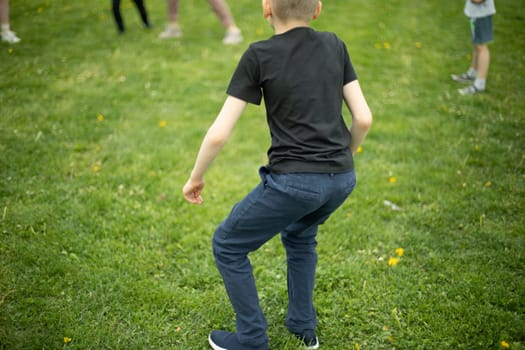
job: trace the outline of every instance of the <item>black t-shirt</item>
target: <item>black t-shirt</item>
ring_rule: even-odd
[[[263,96],[272,140],[268,153],[269,161],[268,167],[270,171],[278,173],[303,172],[328,173],[344,172],[353,170],[353,161],[349,146],[351,137],[342,116],[343,86],[357,78],[345,45],[334,33],[318,32],[308,27],[300,27],[278,35],[274,35],[269,39],[251,44],[242,57],[227,89],[228,94],[248,102],[259,105]]]

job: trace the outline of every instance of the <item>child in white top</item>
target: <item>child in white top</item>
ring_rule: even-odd
[[[471,66],[467,72],[459,75],[452,75],[452,79],[459,82],[465,82],[472,85],[458,90],[460,94],[465,95],[473,94],[484,91],[490,63],[490,52],[487,44],[493,41],[493,16],[496,12],[494,0],[467,0],[463,11],[470,20],[473,48],[472,61]]]

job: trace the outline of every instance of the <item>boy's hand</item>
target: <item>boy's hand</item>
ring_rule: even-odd
[[[184,196],[187,201],[193,204],[198,204],[198,205],[202,204],[203,200],[201,196],[201,193],[203,189],[205,184],[203,180],[201,181],[197,181],[193,180],[190,178],[184,186],[182,190]]]

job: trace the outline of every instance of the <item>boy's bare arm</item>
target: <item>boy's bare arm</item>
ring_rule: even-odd
[[[204,176],[209,166],[217,156],[230,137],[236,123],[247,105],[247,102],[228,95],[223,106],[216,119],[207,132],[202,143],[193,169],[189,178],[182,191],[186,200],[194,204],[202,204],[201,192],[204,187]]]
[[[352,141],[350,147],[353,156],[357,151],[358,147],[362,144],[372,123],[372,114],[370,109],[363,94],[358,81],[354,80],[343,87],[343,96],[346,104],[352,116],[352,124],[349,131],[352,136]]]

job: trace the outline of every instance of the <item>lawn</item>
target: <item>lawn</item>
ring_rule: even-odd
[[[213,229],[258,181],[257,168],[265,163],[269,139],[263,107],[249,106],[235,129],[234,135],[208,173],[203,206],[185,204],[181,192],[204,134],[221,107],[229,79],[248,43],[269,37],[273,32],[261,16],[259,0],[229,0],[230,6],[246,40],[241,46],[224,46],[221,42],[224,32],[205,1],[181,1],[182,39],[158,40],[166,19],[164,0],[146,1],[154,28],[143,29],[131,0],[122,1],[127,33],[118,36],[107,1],[27,0],[11,2],[11,25],[23,41],[17,45],[0,44],[0,349],[208,349],[206,337],[213,328],[235,330],[234,316],[210,252]],[[321,349],[525,349],[525,48],[525,10],[520,1],[498,0],[495,21],[495,42],[490,46],[492,58],[486,94],[460,97],[450,75],[468,69],[471,48],[463,1],[371,0],[325,0],[323,15],[311,25],[316,29],[336,32],[345,42],[374,116],[374,125],[356,160],[358,184],[350,199],[320,228],[315,300]],[[263,307],[268,320],[271,349],[301,349],[283,325],[287,306],[285,255],[278,236],[251,256]]]

